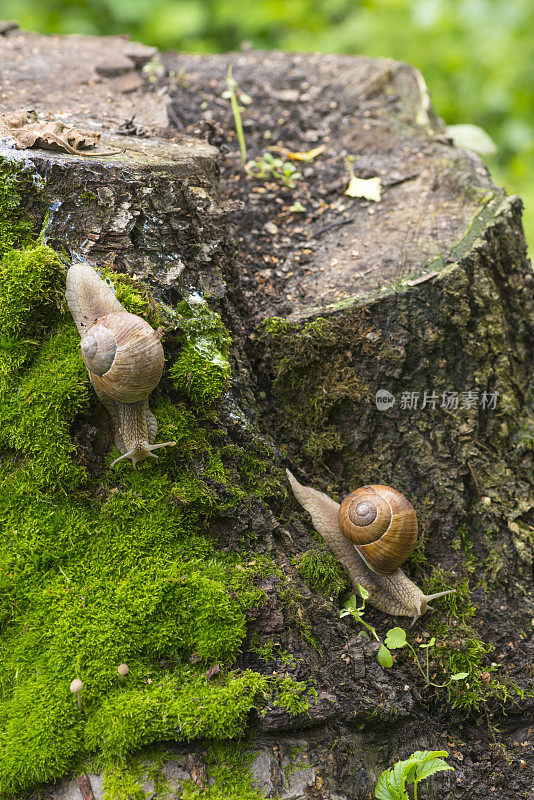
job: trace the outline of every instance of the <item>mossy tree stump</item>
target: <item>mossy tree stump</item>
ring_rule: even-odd
[[[520,221],[521,202],[496,187],[477,156],[453,148],[432,108],[421,76],[406,65],[360,58],[254,53],[204,57],[165,55],[142,69],[155,52],[122,39],[50,38],[9,30],[0,43],[6,74],[6,111],[25,105],[102,132],[101,149],[120,149],[116,156],[88,157],[2,147],[0,168],[22,176],[17,212],[64,259],[83,258],[112,274],[118,290],[150,318],[165,323],[169,367],[193,352],[189,378],[165,379],[156,395],[159,424],[179,445],[136,475],[106,470],[105,418],[83,381],[65,315],[41,312],[59,294],[61,266],[49,252],[51,278],[32,297],[37,314],[31,342],[5,373],[47,415],[47,393],[37,391],[43,365],[54,365],[54,343],[63,336],[61,369],[75,382],[54,400],[66,421],[60,428],[64,457],[75,465],[67,499],[44,465],[32,475],[34,452],[24,442],[18,405],[11,403],[1,451],[5,501],[0,513],[9,535],[4,558],[25,558],[33,565],[26,578],[51,594],[69,656],[61,661],[52,633],[47,634],[54,681],[68,668],[83,670],[87,718],[70,718],[65,694],[53,684],[48,705],[27,687],[7,686],[2,791],[21,792],[69,772],[77,754],[103,753],[110,798],[132,790],[133,774],[118,767],[143,745],[171,739],[176,751],[152,781],[192,779],[201,791],[211,776],[225,797],[255,797],[248,772],[267,797],[367,798],[383,768],[417,749],[450,749],[455,770],[440,777],[439,797],[526,796],[528,777],[522,767],[527,681],[524,647],[529,619],[524,599],[532,566],[532,374],[533,282]],[[286,491],[282,467],[290,466],[302,480],[337,496],[366,483],[390,483],[409,497],[418,511],[422,538],[411,567],[412,577],[430,587],[458,586],[458,596],[421,620],[411,636],[436,636],[441,645],[432,664],[440,679],[467,668],[470,683],[435,692],[423,687],[412,660],[400,657],[388,673],[377,664],[375,647],[354,623],[339,620],[339,604],[348,596],[346,580]],[[240,86],[254,101],[243,115],[251,158],[272,142],[284,159],[323,147],[302,164],[296,187],[248,178],[238,163],[230,106],[221,96],[230,62]],[[105,594],[99,570],[116,565],[124,604],[100,625],[101,606],[76,572],[83,567]],[[44,732],[36,765],[28,755],[33,733],[25,727],[24,704],[31,697],[49,715],[57,753]],[[9,573],[1,622],[7,639],[23,621],[16,603],[38,603]],[[345,197],[347,154],[360,178],[381,177],[381,202]],[[35,524],[34,550],[24,551],[26,526],[6,494],[38,497],[27,508],[54,524]],[[59,573],[71,571],[88,617],[77,634],[65,627],[75,610]],[[220,396],[198,385],[230,357],[233,377]],[[131,661],[128,678],[118,690],[105,670],[113,657]],[[222,752],[212,743],[246,731],[256,738]],[[138,592],[123,563],[150,577],[151,592]],[[397,622],[369,609],[365,614],[382,636]],[[243,767],[241,788],[230,791],[224,761]],[[137,111],[140,136],[120,136],[116,129]],[[25,329],[16,318],[7,345],[17,347]],[[77,788],[65,782],[46,792],[59,800]],[[79,67],[65,87],[60,74],[75,56]],[[78,543],[74,515],[89,553],[73,560]],[[94,775],[78,779],[81,794],[100,785]],[[96,637],[101,658],[92,657],[90,636]],[[26,245],[27,228],[9,246]],[[133,645],[121,638],[130,625]]]

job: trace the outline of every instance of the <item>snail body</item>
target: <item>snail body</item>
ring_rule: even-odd
[[[409,616],[415,621],[429,609],[431,600],[455,591],[450,590],[426,596],[406,575],[399,567],[414,550],[417,532],[417,521],[415,512],[408,500],[395,490],[381,485],[370,485],[357,490],[349,495],[341,505],[323,493],[300,484],[290,472],[286,470],[295,498],[311,516],[314,527],[323,537],[327,545],[346,569],[356,591],[361,584],[369,593],[369,603],[379,610],[395,616]]]
[[[131,457],[134,468],[137,462],[150,456],[158,458],[152,451],[162,447],[171,446],[176,442],[154,444],[157,432],[157,422],[148,405],[148,397],[161,379],[164,363],[164,355],[159,334],[142,318],[126,311],[111,289],[88,264],[79,263],[72,265],[67,274],[66,300],[81,337],[81,354],[98,397],[112,417],[115,443],[122,455],[110,465]]]

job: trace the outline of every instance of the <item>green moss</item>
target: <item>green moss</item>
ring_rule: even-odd
[[[259,646],[259,638],[256,632],[253,635],[249,648],[250,652],[257,654],[266,663],[273,662],[277,662],[284,667],[294,668],[300,659],[296,659],[292,654],[282,648],[279,642],[267,638],[263,645]]]
[[[464,552],[465,556],[465,569],[472,575],[477,569],[478,565],[476,557],[474,553],[474,547],[467,528],[464,524],[460,528],[454,538],[452,544],[452,548],[458,552]]]
[[[468,623],[476,614],[476,607],[471,601],[469,578],[465,577],[459,581],[445,570],[439,567],[434,567],[430,578],[425,584],[424,592],[428,594],[436,593],[450,589],[454,587],[456,591],[439,599],[439,607],[441,611],[449,617],[454,619],[458,623]]]
[[[123,764],[112,763],[107,765],[102,786],[106,800],[138,800],[147,800],[147,794],[142,785],[144,782],[144,773],[140,764],[133,764],[131,759],[127,767]],[[166,798],[167,794],[161,794],[162,798]]]
[[[333,598],[337,600],[340,594],[346,591],[350,585],[345,573],[336,558],[326,550],[310,549],[294,559],[298,572],[312,590],[318,592],[327,598]]]
[[[281,679],[277,679],[273,682],[275,689],[274,696],[272,702],[273,706],[283,708],[292,715],[297,715],[309,711],[311,701],[317,701],[317,690],[309,687],[305,682],[295,682],[288,675]]]
[[[5,251],[0,254],[0,396],[14,391],[12,381],[17,375],[20,369],[37,351],[44,333],[59,316],[57,306],[61,299],[60,281],[63,269],[59,260],[54,252],[45,246],[35,246],[19,251]]]
[[[212,403],[219,399],[228,382],[231,370],[228,358],[231,341],[230,337],[223,324],[219,314],[211,310],[205,302],[195,294],[179,304],[178,309],[179,319],[178,326],[179,332],[178,339],[181,346],[181,351],[176,361],[169,371],[172,380],[176,388],[198,406]]]
[[[202,533],[212,516],[239,502],[245,490],[231,481],[222,461],[211,451],[210,430],[185,409],[165,403],[155,408],[162,431],[172,431],[179,442],[180,453],[165,455],[158,464],[140,465],[139,469],[106,474],[98,483],[99,493],[82,485],[67,496],[40,488],[31,472],[5,466],[0,473],[0,621],[2,628],[0,643],[0,791],[12,791],[56,778],[68,770],[76,756],[93,749],[116,759],[144,743],[163,737],[179,741],[197,736],[230,737],[241,732],[248,711],[272,685],[262,676],[228,670],[240,650],[246,628],[246,610],[263,602],[263,592],[253,585],[254,576],[267,568],[249,554],[223,554]],[[300,710],[301,685],[292,696],[289,684],[280,685],[280,704]],[[79,712],[68,685],[75,675],[83,679],[83,714]],[[220,494],[204,481],[205,474],[214,472],[227,481]],[[220,680],[212,684],[203,673],[213,662],[221,666]],[[123,686],[119,683],[116,667],[125,661],[131,669]]]
[[[57,316],[57,306],[60,301],[62,291],[60,287],[61,277],[64,270],[56,254],[47,246],[33,246],[23,250],[4,251],[0,263],[0,328],[3,335],[18,336],[30,334],[34,335],[43,330],[44,324],[52,316]],[[34,315],[37,308],[40,312],[38,316]]]
[[[274,393],[284,414],[283,433],[299,444],[299,449],[312,459],[318,468],[328,454],[340,450],[342,446],[340,435],[333,421],[342,411],[345,404],[361,402],[369,396],[369,390],[358,376],[356,361],[362,354],[378,356],[378,338],[373,334],[361,310],[354,309],[350,317],[319,318],[311,322],[303,323],[273,318],[265,321],[257,336],[257,341],[268,369]]]
[[[203,797],[213,800],[263,800],[264,794],[252,787],[252,779],[249,769],[256,754],[253,750],[247,750],[243,743],[235,742],[229,743],[213,742],[203,755],[202,763],[203,779],[196,783],[190,779],[180,781],[180,790],[164,777],[162,769],[164,762],[177,757],[171,749],[161,747],[145,749],[136,757],[129,757],[127,765],[120,763],[113,763],[108,766],[103,783],[105,800],[146,800],[147,794],[143,786],[147,778],[151,781],[155,788],[158,798],[169,800],[178,796],[187,800],[196,800]]]
[[[52,336],[40,347],[31,366],[21,376],[13,375],[11,381],[6,381],[0,391],[0,443],[26,456],[23,468],[36,484],[61,486],[65,490],[85,477],[85,471],[73,461],[74,445],[69,434],[70,423],[75,414],[86,406],[88,393],[87,386],[87,373],[78,353],[79,337],[73,324],[68,322],[56,330]]]
[[[247,716],[268,687],[267,679],[251,671],[229,675],[214,684],[204,676],[190,668],[181,670],[177,677],[164,676],[148,685],[122,693],[120,687],[108,695],[102,706],[86,725],[85,739],[88,750],[100,748],[104,757],[114,761],[121,761],[129,751],[151,742],[172,739],[176,741],[189,741],[195,738],[208,736],[212,739],[225,739],[234,737],[243,731]]]
[[[254,632],[249,649],[250,651],[259,655],[266,663],[276,659],[276,652],[279,646],[279,644],[270,639],[261,646],[258,644],[259,640],[258,634]]]
[[[123,796],[135,795],[134,781],[125,772],[125,759],[140,746],[160,739],[231,738],[241,734],[250,708],[276,702],[296,714],[309,704],[306,685],[234,669],[246,634],[247,610],[265,601],[254,581],[274,566],[252,552],[224,553],[209,534],[211,520],[285,491],[264,464],[269,448],[258,435],[246,448],[230,442],[215,409],[187,402],[195,393],[210,402],[217,394],[203,385],[214,378],[208,371],[183,385],[188,398],[174,404],[164,400],[154,406],[161,440],[176,440],[177,446],[161,453],[159,461],[142,462],[134,472],[127,463],[96,477],[80,465],[71,431],[84,435],[76,416],[98,404],[79,353],[79,335],[64,308],[64,271],[55,253],[20,236],[3,240],[27,246],[20,250],[4,250],[0,268],[0,571],[0,794],[20,792],[64,775],[92,755],[105,761],[110,782],[130,787]],[[180,307],[182,355],[205,337],[225,360],[231,342],[217,314],[192,301]],[[159,309],[144,289],[110,273],[121,302],[154,323]],[[83,679],[82,712],[69,688],[74,676]],[[122,684],[116,671],[119,663],[126,662],[131,670]],[[220,671],[210,680],[205,673],[216,663]]]
[[[144,318],[155,328],[163,324],[164,318],[158,305],[146,287],[142,284],[125,274],[117,272],[108,267],[101,271],[102,278],[114,289],[117,298],[127,311]]]
[[[18,160],[9,160],[3,156],[0,160],[0,260],[5,253],[13,248],[21,248],[31,244],[36,233],[34,224],[27,217],[21,205],[21,199],[29,194],[32,196],[34,205],[40,196],[41,188],[41,181],[24,163]]]
[[[278,587],[277,594],[282,604],[288,609],[290,616],[292,622],[300,633],[304,641],[311,647],[320,652],[320,647],[313,635],[311,627],[305,620],[305,614],[303,606],[306,600],[290,577],[285,577],[284,582]]]
[[[481,639],[476,628],[476,608],[471,601],[469,586],[469,578],[464,578],[457,586],[457,593],[440,598],[440,607],[448,617],[444,620],[443,615],[427,618],[426,631],[436,639],[430,673],[437,672],[438,682],[444,683],[451,675],[466,671],[470,677],[464,681],[452,682],[446,689],[448,701],[451,706],[465,712],[474,712],[483,708],[491,710],[497,707],[503,708],[509,696],[522,697],[524,692],[518,686],[508,679],[499,680],[494,674],[497,670],[490,658],[495,646]],[[423,588],[426,593],[439,592],[453,585],[452,576],[448,576],[443,570],[435,569],[430,582]]]
[[[28,480],[35,480],[38,485],[62,485],[65,489],[84,477],[84,471],[73,462],[74,446],[69,434],[70,421],[87,403],[87,382],[86,371],[79,357],[79,338],[72,320],[61,314],[59,307],[63,301],[63,267],[54,252],[44,245],[17,251],[5,252],[0,267],[0,378],[0,444],[26,457],[22,467],[27,473]]]
[[[96,193],[90,190],[84,189],[81,193],[80,197],[83,203],[89,204],[95,201],[97,201],[98,197]]]

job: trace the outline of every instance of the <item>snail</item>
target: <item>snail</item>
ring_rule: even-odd
[[[417,521],[415,512],[408,500],[395,490],[383,485],[371,485],[360,488],[348,495],[340,505],[322,492],[301,485],[290,471],[286,470],[293,493],[296,499],[311,516],[314,527],[322,536],[330,549],[346,569],[356,590],[360,584],[370,593],[369,602],[377,609],[392,615],[411,617],[414,622],[432,608],[429,603],[434,599],[452,593],[454,589],[426,596],[405,574],[399,567],[411,554],[415,545],[417,533]]]
[[[176,442],[154,444],[157,432],[157,422],[148,405],[148,396],[161,379],[164,363],[164,354],[160,339],[160,331],[156,331],[142,318],[126,311],[115,295],[113,289],[104,282],[93,268],[84,263],[75,263],[68,270],[66,284],[66,301],[81,337],[81,354],[97,396],[112,417],[115,443],[121,454],[110,466],[130,457],[134,468],[138,462],[150,456],[157,458],[153,451],[166,446],[174,446]]]

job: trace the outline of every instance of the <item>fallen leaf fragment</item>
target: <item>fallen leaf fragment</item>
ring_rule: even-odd
[[[85,131],[69,125],[60,120],[44,121],[39,121],[37,113],[33,110],[22,109],[18,111],[0,116],[0,134],[8,134],[15,142],[17,149],[39,148],[53,151],[85,156],[101,156],[118,154],[120,150],[109,152],[86,152],[86,149],[96,147],[100,138],[100,134],[93,131]]]
[[[382,183],[380,177],[375,177],[367,179],[361,179],[356,177],[352,164],[354,156],[346,156],[345,162],[349,173],[350,178],[348,186],[344,193],[346,195],[353,198],[362,198],[376,202],[381,202]]]
[[[218,664],[214,664],[213,666],[209,668],[206,672],[206,677],[209,679],[213,678],[214,676],[220,672],[220,667]]]
[[[491,155],[497,153],[497,148],[495,143],[486,131],[478,126],[471,124],[459,124],[457,125],[451,125],[446,127],[447,135],[452,139],[453,143],[456,147],[468,149],[473,151],[482,155]]]
[[[353,175],[350,179],[349,184],[344,194],[354,198],[362,198],[376,202],[381,202],[381,192],[382,186],[380,178],[376,177],[368,179],[361,179]]]
[[[305,152],[297,151],[290,151],[283,147],[277,148],[280,152],[291,160],[294,160],[304,162],[309,162],[313,160],[324,152],[326,147],[322,145]]]

